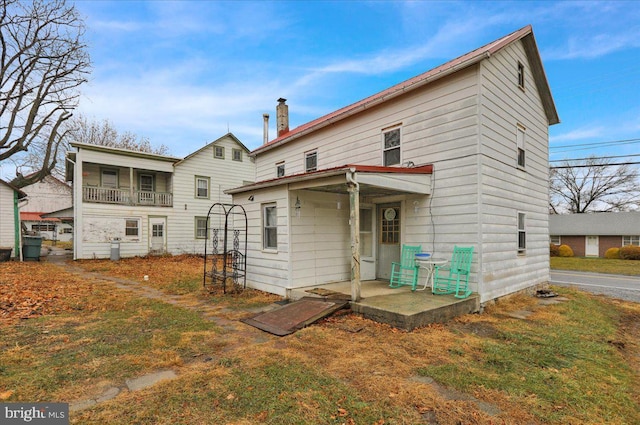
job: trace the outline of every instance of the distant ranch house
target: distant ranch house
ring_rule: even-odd
[[[556,215],[550,215],[549,224],[550,242],[557,245],[567,245],[571,247],[576,257],[604,257],[606,251],[610,248],[631,245],[640,245],[640,212],[613,212],[611,213],[591,213]]]

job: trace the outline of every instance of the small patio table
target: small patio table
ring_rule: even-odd
[[[436,258],[430,257],[425,259],[416,258],[416,262],[422,269],[426,270],[427,274],[424,287],[420,289],[415,289],[421,291],[426,290],[427,287],[433,287],[433,281],[435,266],[438,265],[442,265],[447,264],[448,260],[441,258]]]

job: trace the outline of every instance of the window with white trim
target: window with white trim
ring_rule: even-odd
[[[622,246],[636,245],[636,246],[640,245],[640,236],[623,236]]]
[[[525,254],[526,250],[526,213],[517,213],[517,230],[518,250],[518,254],[521,255]]]
[[[195,238],[198,239],[206,239],[207,237],[207,217],[195,217]]]
[[[317,150],[305,153],[305,172],[312,172],[317,170]]]
[[[275,203],[263,205],[262,209],[263,231],[263,249],[268,250],[277,250],[277,207]]]
[[[196,190],[195,191],[195,197],[201,199],[209,199],[209,190],[210,178],[208,177],[196,176],[195,179]]]
[[[220,146],[214,146],[214,158],[220,159],[224,159],[225,157],[224,151],[224,147]]]
[[[140,235],[140,220],[138,219],[125,219],[125,237],[134,238],[138,238]]]
[[[400,152],[401,137],[400,128],[396,128],[394,129],[383,133],[383,165],[388,166],[400,164],[401,160],[401,150]]]
[[[550,243],[556,245],[561,245],[561,237],[556,235],[551,235],[550,238]]]
[[[517,166],[521,168],[525,168],[525,128],[517,124],[517,134],[516,138],[517,144]]]
[[[281,177],[285,176],[285,163],[283,162],[276,164],[276,173],[277,177]]]

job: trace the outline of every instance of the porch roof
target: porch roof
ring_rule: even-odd
[[[427,195],[431,192],[431,175],[434,167],[430,164],[421,166],[408,168],[361,165],[347,165],[311,172],[296,174],[258,182],[224,191],[228,194],[239,194],[261,189],[274,187],[282,185],[289,185],[290,189],[304,189],[336,193],[343,193],[347,192],[348,174],[360,185],[360,194],[364,196],[384,196],[402,193],[407,193]]]

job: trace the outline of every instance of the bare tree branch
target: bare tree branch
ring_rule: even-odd
[[[35,0],[31,3],[15,0],[0,0],[0,43],[2,50],[0,57],[0,160],[12,159],[15,163],[21,163],[33,153],[38,153],[39,163],[32,174],[40,179],[50,174],[55,167],[63,138],[63,124],[71,115],[69,111],[77,106],[80,86],[86,82],[90,69],[90,61],[86,45],[83,40],[85,28],[84,23],[73,5],[67,5],[66,0]],[[32,183],[32,179],[19,175],[12,182],[17,188]]]
[[[612,164],[606,159],[592,157],[584,160],[571,163],[567,162],[561,166],[552,168],[550,172],[550,210],[555,213],[562,212],[577,213],[626,211],[638,208],[640,201],[640,192],[637,182],[637,170],[628,164]]]

